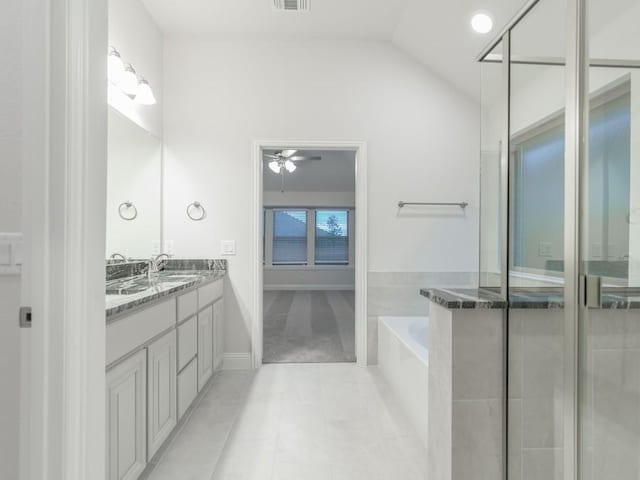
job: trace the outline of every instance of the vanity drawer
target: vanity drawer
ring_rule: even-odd
[[[178,297],[177,300],[178,322],[179,322],[191,316],[196,314],[198,310],[198,294],[196,290],[192,291]]]
[[[199,300],[199,309],[201,309],[205,306],[212,303],[223,295],[223,280],[221,279],[212,283],[199,288],[198,290]]]
[[[180,419],[184,414],[198,394],[197,362],[194,358],[189,364],[178,376],[178,418]]]
[[[106,364],[108,365],[143,345],[156,336],[170,328],[175,328],[176,318],[176,309],[175,298],[166,301],[108,324],[106,328]]]
[[[178,327],[178,371],[182,370],[197,353],[197,348],[198,344],[197,339],[197,330],[198,324],[195,316],[186,322]]]

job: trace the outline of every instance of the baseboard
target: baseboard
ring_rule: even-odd
[[[248,370],[252,369],[251,353],[225,353],[224,356],[223,366],[223,370]]]
[[[351,290],[355,290],[355,285],[351,284],[347,285],[342,285],[330,284],[326,285],[322,284],[307,284],[303,285],[291,284],[285,284],[283,285],[264,285],[264,290],[267,291],[325,291]]]

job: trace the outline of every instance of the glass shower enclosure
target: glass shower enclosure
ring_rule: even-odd
[[[640,474],[640,2],[636,0],[530,0],[480,55],[482,84],[480,287],[500,292],[510,301],[506,319],[507,357],[506,477],[512,480],[639,480]]]

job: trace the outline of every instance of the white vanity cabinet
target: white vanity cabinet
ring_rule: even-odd
[[[209,306],[198,312],[198,391],[202,389],[213,373],[213,332],[214,326],[213,307]]]
[[[161,299],[146,307],[110,320],[107,326],[106,358],[107,362],[106,407],[107,436],[106,443],[106,480],[137,480],[153,457],[171,434],[178,422],[216,371],[221,368],[224,352],[224,322],[223,283],[221,279],[191,290]]]
[[[148,399],[147,408],[148,414],[147,437],[148,459],[152,458],[162,444],[168,437],[177,423],[177,379],[176,364],[177,360],[176,341],[176,330],[171,331],[149,345],[147,350],[148,374],[147,378],[148,384]]]
[[[146,393],[147,389],[146,378],[147,367],[146,363],[147,355],[146,350],[142,350],[107,372],[106,381],[107,437],[106,441],[107,451],[107,480],[135,480],[143,471],[147,462],[146,408],[147,404]]]
[[[214,325],[213,330],[214,343],[213,348],[213,357],[214,371],[221,370],[223,366],[224,354],[224,302],[223,298],[221,298],[213,304],[213,310]]]

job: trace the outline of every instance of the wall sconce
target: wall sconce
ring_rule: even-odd
[[[111,46],[109,50],[108,59],[108,76],[109,82],[118,87],[124,93],[137,103],[143,105],[155,105],[156,99],[150,86],[147,80],[143,78],[139,78],[133,65],[129,63],[125,64],[122,59],[120,54],[115,47]]]

